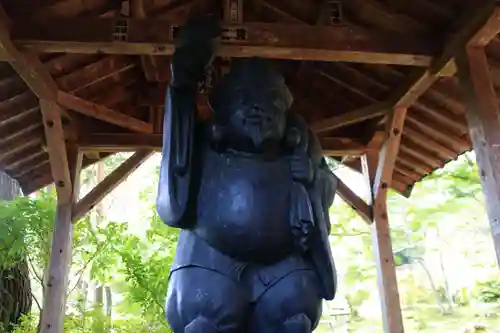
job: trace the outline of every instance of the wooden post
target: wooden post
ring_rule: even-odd
[[[53,235],[51,252],[45,289],[43,309],[41,317],[40,333],[62,333],[63,329],[67,291],[69,270],[71,262],[73,227],[72,218],[73,203],[78,195],[79,187],[79,178],[82,160],[82,155],[75,147],[68,149],[68,162],[72,184],[72,199],[68,202],[61,202],[58,200],[53,230]]]
[[[484,48],[498,32],[500,27],[500,11],[497,9],[486,27],[482,30],[484,34],[473,39],[456,59],[458,74],[467,108],[466,115],[471,139],[476,156],[485,199],[487,213],[489,218],[498,263],[500,264],[500,109],[498,105],[497,98],[488,64],[488,60]]]
[[[398,152],[406,114],[406,109],[393,109],[388,116],[385,140],[378,155],[369,153],[363,159],[363,170],[372,192],[372,207],[373,211],[372,236],[373,249],[377,265],[378,280],[383,320],[384,332],[389,333],[403,333],[404,329],[393,254],[387,208],[387,192],[391,185],[395,163]],[[371,145],[378,145],[381,140],[380,132],[376,132]]]

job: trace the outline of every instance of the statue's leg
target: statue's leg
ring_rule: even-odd
[[[319,321],[322,310],[322,299],[320,293],[320,282],[314,270],[298,270],[286,276],[273,285],[263,294],[257,300],[251,320],[251,333],[311,333],[316,327]]]
[[[166,314],[168,323],[175,333],[240,333],[242,324],[248,311],[248,299],[238,285],[227,277],[215,271],[193,266],[178,269],[172,273],[167,294]]]

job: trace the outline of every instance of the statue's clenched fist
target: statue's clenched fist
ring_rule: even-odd
[[[214,56],[217,40],[220,35],[220,27],[217,21],[213,20],[209,17],[204,17],[188,21],[185,25],[181,27],[175,41],[176,48],[172,60],[172,86],[191,86],[195,85],[202,80],[206,69],[210,64]]]

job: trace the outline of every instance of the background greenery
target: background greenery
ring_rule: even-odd
[[[391,230],[406,332],[463,332],[467,328],[490,328],[500,327],[500,280],[473,153],[468,153],[416,185],[410,200],[391,193],[389,200]],[[163,225],[154,209],[159,157],[154,156],[106,198],[96,210],[75,225],[73,259],[68,294],[65,325],[68,332],[170,332],[164,319],[164,300],[169,270],[175,250],[177,231]],[[325,304],[324,317],[317,332],[382,332],[381,315],[377,287],[375,263],[372,251],[370,228],[339,198],[331,209],[333,227],[330,239],[339,272],[339,293],[337,299]],[[42,283],[47,262],[55,203],[54,191],[50,188],[34,195],[0,203],[0,270],[13,266],[26,258],[29,264],[32,286],[33,308],[15,332],[19,333],[36,332],[43,294]],[[87,169],[83,173],[82,196],[128,156],[124,154],[108,158],[105,162]],[[363,195],[363,178],[339,168],[337,173]]]

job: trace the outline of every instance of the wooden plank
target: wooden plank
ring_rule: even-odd
[[[345,183],[338,179],[339,183],[337,190],[338,194],[342,199],[345,202],[361,216],[368,224],[372,224],[372,211],[371,207],[351,190]]]
[[[53,232],[51,252],[48,269],[48,276],[46,280],[43,309],[41,316],[40,333],[63,333],[63,329],[66,305],[69,269],[71,264],[72,242],[73,235],[72,212],[73,202],[78,194],[79,188],[79,178],[82,160],[81,155],[75,149],[69,149],[69,155],[71,180],[74,186],[71,190],[71,201],[64,203],[58,202]]]
[[[68,163],[63,127],[61,119],[61,108],[55,102],[44,99],[40,99],[40,104],[44,125],[45,135],[50,161],[52,175],[57,189],[58,203],[62,205],[68,204],[71,201],[72,185]]]
[[[61,91],[57,92],[57,100],[59,104],[67,108],[91,117],[137,132],[146,133],[153,133],[153,126],[150,124],[106,107],[80,98],[68,93]]]
[[[77,203],[75,205],[72,218],[75,222],[87,213],[108,194],[120,184],[148,158],[153,152],[149,150],[142,150],[137,152],[124,162],[118,167],[82,199]]]
[[[375,104],[371,105],[342,114],[318,121],[310,125],[311,130],[317,133],[328,131],[339,128],[358,123],[385,115],[390,108],[389,103],[385,102]]]
[[[97,133],[93,134],[83,134],[78,139],[78,145],[80,149],[84,151],[115,152],[135,151],[145,149],[155,151],[160,151],[162,146],[162,134],[132,134]]]
[[[481,182],[483,186],[484,197],[498,263],[500,264],[500,149],[500,111],[494,86],[484,48],[478,47],[468,47],[467,51],[463,50],[462,54],[457,59],[458,75],[467,107],[466,115],[469,126],[470,135],[478,163]]]
[[[223,29],[229,35],[240,34],[240,38],[224,39],[218,50],[218,55],[224,57],[249,57],[253,56],[277,59],[356,62],[393,64],[428,67],[432,60],[432,56],[437,52],[437,45],[429,45],[429,40],[414,36],[407,38],[390,35],[376,35],[366,31],[361,31],[345,26],[312,26],[304,24],[283,24],[254,22],[242,24],[228,23],[223,24]],[[118,20],[102,18],[72,18],[70,19],[52,19],[50,25],[41,26],[35,22],[16,21],[12,28],[12,35],[17,45],[40,52],[69,53],[94,53],[150,55],[171,55],[174,50],[172,32],[179,24],[157,19],[120,19],[119,23],[129,31],[121,38],[115,33]]]

